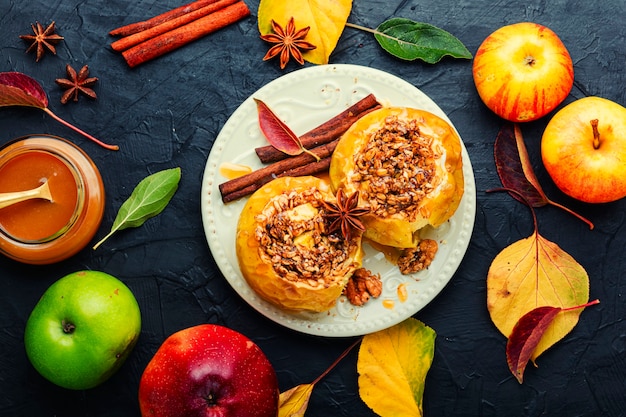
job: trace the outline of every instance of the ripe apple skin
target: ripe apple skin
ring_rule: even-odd
[[[24,339],[27,356],[37,371],[44,377],[55,384],[68,389],[81,390],[92,388],[102,383],[115,373],[125,361],[132,350],[139,336],[141,327],[141,316],[138,304],[133,294],[125,284],[111,275],[97,271],[79,271],[65,276],[54,283],[46,290],[32,311],[26,325]]]
[[[481,99],[489,109],[504,119],[514,122],[527,122],[539,119],[553,110],[567,97],[573,86],[574,72],[572,60],[567,49],[558,36],[550,28],[531,22],[522,22],[499,28],[488,36],[479,47],[475,55],[472,69],[475,86]]]
[[[178,331],[166,339],[148,364],[140,380],[139,393],[139,403],[142,417],[277,417],[279,390],[276,374],[270,362],[258,346],[248,338],[235,330],[215,324],[203,324]]]
[[[542,160],[546,170],[558,188],[568,195],[580,201],[591,203],[603,203],[615,201],[626,196],[626,109],[617,103],[607,99],[598,97],[586,97],[577,100],[560,109],[550,120],[543,133],[541,143]],[[594,147],[594,131],[591,120],[598,120],[599,147]]]

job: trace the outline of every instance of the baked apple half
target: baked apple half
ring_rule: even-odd
[[[398,248],[414,248],[419,242],[418,231],[427,225],[437,227],[449,219],[455,212],[461,200],[464,190],[461,141],[455,130],[443,119],[427,111],[412,108],[386,107],[367,114],[352,125],[341,138],[333,154],[329,171],[332,185],[335,190],[343,188],[347,194],[360,191],[360,206],[369,209],[369,213],[361,218],[366,229],[363,236],[382,245]]]
[[[353,272],[361,266],[363,255],[361,244],[362,231],[357,230],[349,234],[349,239],[344,238],[340,231],[332,230],[325,202],[337,201],[329,182],[313,176],[281,177],[271,181],[252,194],[242,210],[237,226],[236,251],[241,272],[252,289],[263,299],[285,310],[322,312],[333,308]]]

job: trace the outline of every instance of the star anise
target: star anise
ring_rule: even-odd
[[[88,77],[89,73],[88,65],[83,66],[78,73],[67,63],[66,70],[69,79],[57,79],[55,80],[58,85],[67,90],[61,97],[61,103],[66,104],[71,99],[78,101],[79,92],[93,99],[97,98],[95,91],[91,88],[99,79],[95,77]]]
[[[359,191],[355,191],[351,196],[347,197],[341,187],[337,192],[337,203],[322,201],[326,212],[324,216],[330,221],[329,232],[332,233],[340,230],[345,240],[350,242],[352,235],[352,230],[355,229],[362,232],[366,230],[359,217],[369,212],[369,208],[358,207],[359,195]]]
[[[304,40],[310,29],[310,25],[297,31],[295,25],[293,16],[291,17],[284,30],[275,20],[271,20],[273,33],[261,36],[262,39],[268,42],[277,44],[270,48],[262,60],[268,60],[280,54],[280,68],[284,70],[291,56],[299,63],[303,66],[304,62],[301,50],[311,50],[317,48],[313,44]]]
[[[55,45],[65,38],[56,34],[55,31],[55,22],[53,21],[45,30],[39,22],[30,25],[35,35],[19,35],[20,38],[31,43],[31,44],[26,51],[28,53],[36,48],[36,63],[43,57],[46,48],[51,52],[56,55],[56,50]]]

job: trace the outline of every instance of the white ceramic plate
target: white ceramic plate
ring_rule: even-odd
[[[264,301],[248,286],[239,269],[235,248],[236,225],[246,198],[224,205],[218,187],[226,179],[219,174],[219,167],[224,162],[243,164],[256,168],[261,166],[253,149],[268,143],[258,128],[257,109],[252,97],[263,100],[298,134],[302,134],[336,115],[368,94],[372,92],[381,104],[421,108],[449,120],[440,108],[427,96],[414,86],[388,73],[361,66],[339,64],[309,67],[287,74],[267,84],[243,102],[227,121],[216,139],[206,163],[201,192],[201,205],[203,224],[210,249],[220,270],[236,292],[256,310],[270,319],[288,328],[308,334],[337,337],[361,335],[388,328],[413,315],[433,300],[454,275],[468,247],[475,219],[475,180],[467,151],[463,145],[464,196],[456,213],[447,223],[436,229],[427,230],[425,236],[439,241],[439,250],[429,268],[416,274],[405,276],[379,252],[365,245],[366,254],[363,266],[381,275],[384,287],[382,296],[371,300],[363,307],[353,306],[342,296],[334,309],[323,313],[287,313]],[[407,290],[408,297],[404,301],[397,295],[400,284]]]

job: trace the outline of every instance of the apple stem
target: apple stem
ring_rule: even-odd
[[[311,383],[311,385],[315,385],[316,384],[323,378],[342,360],[357,344],[361,342],[362,338],[359,338],[347,348],[342,353],[326,370]]]
[[[69,334],[73,333],[76,327],[74,324],[64,319],[62,321],[62,328],[64,333]]]
[[[598,128],[599,119],[594,119],[590,121],[592,127],[593,133],[593,145],[594,149],[598,149],[600,146],[600,134]]]

